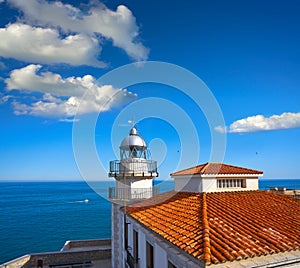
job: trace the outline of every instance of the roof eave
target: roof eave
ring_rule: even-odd
[[[262,174],[201,174],[201,175],[204,179],[205,177],[209,178],[214,177],[212,178],[225,177],[261,177],[264,175]]]
[[[193,174],[177,174],[179,175],[170,174],[171,177],[189,176],[200,176],[204,178],[217,177],[262,177],[263,175],[263,173],[255,174],[210,174],[197,173]]]

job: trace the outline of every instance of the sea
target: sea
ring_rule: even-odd
[[[95,239],[111,238],[111,205],[107,197],[108,188],[115,184],[111,181],[103,181],[97,184],[97,193],[85,181],[63,182],[53,182],[0,182],[0,264],[10,260],[24,255],[30,253],[57,251],[61,249],[67,240]],[[259,182],[259,188],[265,190],[271,187],[285,187],[288,189],[300,189],[300,179],[261,179]],[[154,184],[160,187],[160,193],[174,189],[174,184],[172,179],[167,181],[155,181]]]

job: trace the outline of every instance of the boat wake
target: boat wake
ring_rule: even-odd
[[[66,202],[67,203],[88,203],[89,201],[89,199],[83,199],[85,200],[80,200],[76,201]]]

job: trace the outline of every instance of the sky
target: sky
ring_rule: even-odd
[[[171,172],[198,164],[221,159],[224,163],[262,170],[265,178],[300,178],[300,16],[300,3],[296,0],[267,0],[159,1],[154,0],[94,1],[0,0],[0,181],[17,180],[106,180],[110,161],[119,158],[118,146],[129,131],[133,121],[149,146],[153,160],[158,160],[160,179],[168,179]],[[149,72],[155,79],[145,79]],[[130,70],[121,77],[119,71]],[[153,68],[144,76],[148,66]],[[123,83],[127,78],[131,83]]]

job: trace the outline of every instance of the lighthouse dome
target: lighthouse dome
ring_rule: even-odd
[[[120,148],[121,149],[130,149],[134,147],[137,148],[143,149],[147,148],[147,147],[146,143],[142,137],[137,134],[137,132],[136,128],[132,127],[129,133],[129,136],[125,137],[121,143]]]

